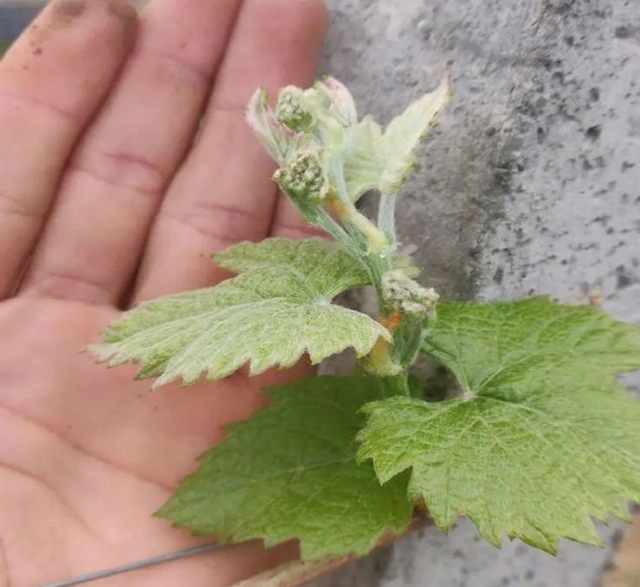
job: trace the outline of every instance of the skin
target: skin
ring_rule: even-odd
[[[134,368],[107,369],[80,352],[118,313],[142,300],[217,283],[229,276],[210,262],[208,255],[241,240],[258,240],[271,235],[301,238],[309,231],[270,180],[274,167],[243,122],[244,105],[257,85],[273,91],[286,84],[309,84],[325,29],[325,11],[319,0],[154,0],[140,18],[124,0],[54,0],[0,62],[0,364],[0,586],[26,587],[170,552],[200,543],[187,534],[152,516],[203,451],[223,438],[223,424],[244,418],[265,405],[261,387],[287,382],[307,372],[306,366],[249,379],[243,371],[216,385],[204,383],[185,389],[173,384],[149,394],[149,382],[133,382]],[[204,556],[100,582],[104,587],[178,585],[215,587],[228,585],[297,554],[291,543],[268,551],[255,541]]]

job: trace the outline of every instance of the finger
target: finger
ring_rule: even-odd
[[[210,254],[240,240],[259,240],[268,234],[276,191],[271,176],[275,167],[251,133],[244,119],[245,106],[256,87],[263,86],[272,92],[287,83],[306,84],[311,80],[324,33],[326,14],[320,0],[245,0],[233,36],[211,99],[203,130],[196,146],[170,188],[153,228],[138,281],[137,300],[212,284],[225,275],[209,261]]]
[[[9,295],[41,229],[71,150],[87,123],[103,100],[127,53],[134,35],[136,17],[134,9],[123,0],[98,0],[91,2],[80,0],[56,0],[48,6],[0,62],[0,252],[0,299]]]
[[[94,303],[114,303],[119,300],[131,279],[140,257],[150,224],[170,179],[190,146],[210,88],[211,80],[224,51],[241,0],[191,0],[158,0],[151,4],[141,24],[137,46],[105,108],[79,148],[63,181],[60,197],[25,282],[24,289],[39,295],[77,299]]]
[[[326,237],[327,233],[321,229],[308,224],[297,209],[285,194],[279,193],[270,230],[270,236],[297,239],[316,237]]]

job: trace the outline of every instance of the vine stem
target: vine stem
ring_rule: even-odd
[[[402,372],[394,376],[386,377],[380,379],[381,384],[385,395],[385,397],[402,396],[411,398],[412,396],[408,381],[407,372],[403,370]]]
[[[358,211],[355,206],[349,193],[346,182],[344,168],[344,162],[340,159],[335,159],[332,168],[332,174],[335,180],[337,192],[337,197],[331,198],[331,204],[332,208],[342,221],[348,224],[352,224],[365,238],[372,251],[379,253],[383,252],[390,244],[389,240],[381,230],[365,216]]]
[[[331,208],[343,222],[352,224],[365,238],[372,251],[376,253],[381,253],[389,244],[387,237],[365,216],[359,212],[353,204],[347,204],[337,198],[333,197],[330,202]]]
[[[397,199],[397,195],[381,195],[379,200],[378,217],[378,226],[386,236],[392,243],[396,243],[395,211]]]
[[[331,173],[335,181],[336,191],[329,195],[329,209],[342,223],[349,232],[365,246],[365,250],[358,253],[370,275],[377,294],[381,322],[394,338],[402,335],[398,333],[404,317],[399,310],[392,311],[386,305],[383,294],[382,281],[383,274],[392,267],[391,258],[396,245],[395,212],[397,199],[395,195],[381,196],[378,212],[377,225],[358,211],[349,193],[345,178],[344,163],[341,159],[335,158],[331,167]],[[361,364],[369,372],[379,377],[386,396],[402,395],[411,397],[406,366],[399,363],[394,355],[394,340],[385,340],[381,336]]]

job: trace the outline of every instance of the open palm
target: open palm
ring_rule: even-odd
[[[222,424],[246,417],[265,402],[259,388],[300,375],[303,368],[249,380],[242,372],[216,385],[200,384],[186,390],[172,385],[149,394],[149,382],[132,382],[133,369],[108,370],[80,352],[123,307],[158,295],[210,285],[227,276],[210,262],[209,254],[239,240],[258,240],[270,234],[304,236],[305,227],[273,187],[270,162],[243,123],[244,104],[258,84],[273,90],[287,83],[305,84],[311,79],[324,28],[324,11],[318,0],[154,0],[139,23],[134,10],[121,0],[55,0],[0,62],[0,514],[0,585],[27,587],[184,548],[196,542],[186,534],[151,516],[195,462],[197,456],[223,436]],[[257,544],[246,544],[209,555],[103,581],[104,586],[186,585],[211,587],[228,585],[296,552],[293,546],[266,551]]]

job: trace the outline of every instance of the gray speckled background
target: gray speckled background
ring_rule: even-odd
[[[640,2],[636,0],[334,0],[328,0],[332,24],[322,68],[350,84],[362,108],[386,120],[449,71],[456,97],[421,154],[422,168],[406,190],[399,225],[406,242],[419,245],[419,258],[427,266],[429,282],[449,297],[506,299],[543,292],[564,301],[584,301],[587,293],[602,287],[606,309],[624,320],[640,322]],[[603,530],[608,546],[602,550],[564,543],[557,559],[514,542],[499,551],[479,540],[472,525],[464,520],[447,537],[430,527],[326,579],[313,583],[314,587],[495,587],[513,585],[585,587],[597,586],[613,552],[622,523]],[[627,381],[637,389],[640,377],[631,375]]]

